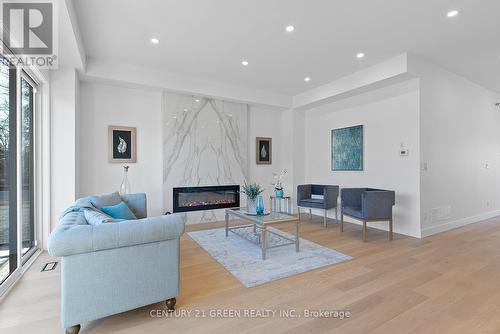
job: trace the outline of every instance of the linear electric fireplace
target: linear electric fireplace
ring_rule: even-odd
[[[222,186],[212,186],[190,187],[181,187],[173,188],[173,213],[182,212],[195,211],[239,207],[240,203],[239,185],[226,185]]]

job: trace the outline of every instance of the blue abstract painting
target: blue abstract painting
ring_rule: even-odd
[[[362,171],[364,167],[364,152],[363,125],[331,130],[331,136],[332,146],[331,159],[332,157],[331,165],[333,171]]]

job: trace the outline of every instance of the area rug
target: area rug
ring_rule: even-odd
[[[295,252],[295,244],[276,248],[267,249],[266,260],[262,260],[260,247],[232,233],[225,237],[225,228],[208,230],[189,232],[188,235],[227,270],[233,275],[247,288],[253,287],[273,281],[319,268],[336,264],[353,259],[352,257],[301,238],[300,243],[300,252]],[[272,231],[289,238],[295,238],[291,234],[271,228]]]

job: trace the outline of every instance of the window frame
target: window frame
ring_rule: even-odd
[[[21,265],[23,266],[28,262],[32,255],[38,251],[40,243],[39,236],[38,212],[37,197],[38,188],[37,171],[37,129],[37,91],[39,86],[24,69],[17,69],[20,73],[18,98],[19,110],[18,119],[19,121],[17,125],[18,129],[18,146],[18,171],[18,193],[19,197],[17,202],[21,205],[18,205],[20,213],[18,217],[18,231],[21,239],[20,243],[21,259]],[[21,81],[23,79],[33,88],[32,123],[32,146],[33,172],[32,170],[33,185],[34,189],[31,198],[33,205],[32,211],[33,219],[34,246],[30,248],[30,250],[23,255],[22,250],[22,170],[21,172],[22,164],[21,160],[22,154],[22,137],[22,107],[21,96],[22,92]]]
[[[50,163],[47,165],[46,159],[50,159],[50,149],[48,149],[49,157],[43,158],[41,154],[42,150],[47,150],[47,146],[50,146],[50,139],[42,131],[49,131],[49,124],[41,124],[50,122],[50,117],[47,116],[49,106],[47,103],[50,98],[48,94],[48,82],[43,78],[43,74],[36,69],[25,68],[21,66],[12,66],[11,70],[15,71],[15,112],[16,124],[15,128],[16,154],[16,219],[17,233],[16,237],[17,257],[16,268],[0,285],[0,302],[5,297],[10,290],[36,259],[41,252],[42,241],[45,237],[42,234],[44,227],[43,222],[46,220],[47,210],[46,204],[41,202],[44,194],[50,192],[50,175],[47,179],[46,172],[50,173]],[[19,204],[22,196],[22,176],[20,171],[21,161],[21,122],[17,121],[21,118],[21,78],[23,78],[34,87],[33,106],[33,157],[34,161],[33,165],[34,199],[34,232],[35,246],[30,249],[26,254],[22,255],[22,208]],[[14,55],[8,47],[1,41],[4,51],[0,56],[8,60],[7,54],[11,57]],[[39,90],[43,92],[43,97],[38,94]],[[39,77],[40,81],[33,79]],[[45,115],[40,115],[43,110]],[[39,83],[43,80],[43,86]]]

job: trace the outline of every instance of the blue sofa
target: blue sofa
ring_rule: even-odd
[[[389,221],[389,240],[393,240],[393,215],[392,211],[395,204],[395,192],[390,190],[367,188],[343,188],[341,192],[341,232],[343,232],[343,226],[344,216],[348,216],[357,220],[361,220],[363,224],[362,237],[363,241],[366,242],[366,236],[367,222],[382,221]]]
[[[138,219],[132,220],[91,225],[87,222],[82,208],[92,205],[95,199],[106,202],[110,198],[89,197],[78,200],[75,205],[65,211],[57,228],[51,233],[48,244],[49,255],[61,258],[61,322],[67,333],[78,333],[82,323],[162,301],[167,301],[167,309],[173,310],[179,291],[179,240],[184,231],[184,222],[176,215],[147,218],[146,201],[146,194],[132,194],[121,197]]]

